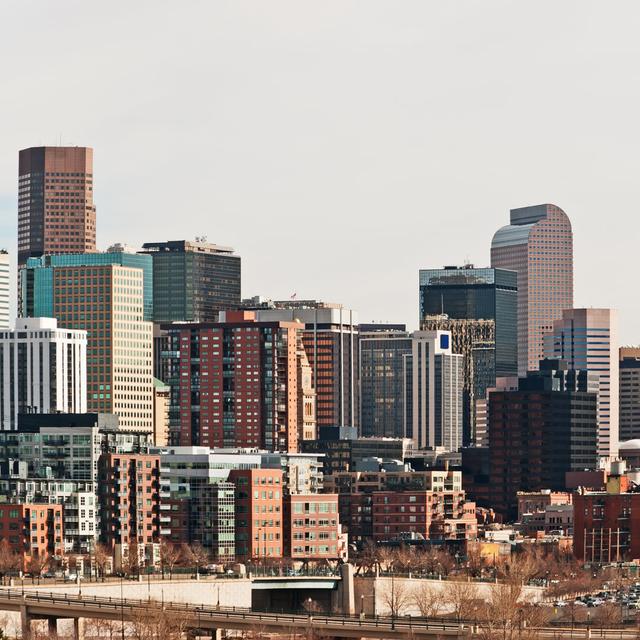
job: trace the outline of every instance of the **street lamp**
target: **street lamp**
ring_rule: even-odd
[[[120,584],[121,606],[121,640],[125,640],[124,619],[124,607],[123,584],[123,577],[121,574],[120,579]]]

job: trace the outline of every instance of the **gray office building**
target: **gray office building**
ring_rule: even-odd
[[[359,366],[361,435],[365,437],[383,437],[400,438],[404,437],[404,425],[405,399],[404,395],[405,373],[405,358],[412,353],[412,337],[405,331],[390,330],[386,331],[376,329],[372,331],[362,332],[362,324],[359,339]]]

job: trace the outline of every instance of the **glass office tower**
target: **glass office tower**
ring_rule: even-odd
[[[476,401],[485,399],[487,389],[495,386],[496,377],[517,376],[517,272],[508,270],[489,268],[474,268],[472,264],[461,267],[450,267],[420,270],[419,296],[420,306],[420,325],[423,330],[443,330],[451,332],[453,353],[464,355],[464,445],[474,441]]]

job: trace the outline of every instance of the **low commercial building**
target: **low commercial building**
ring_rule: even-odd
[[[574,496],[574,556],[581,561],[600,563],[620,562],[640,558],[640,493],[632,489],[628,478],[624,475],[625,467],[623,462],[614,462],[604,491],[593,491],[579,490]]]

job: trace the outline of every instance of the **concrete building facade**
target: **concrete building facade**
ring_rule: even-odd
[[[413,333],[411,356],[405,356],[405,436],[413,440],[414,448],[441,447],[449,451],[456,451],[462,446],[463,430],[463,356],[452,353],[450,332],[441,331],[421,331]]]
[[[18,414],[23,413],[82,413],[87,411],[87,331],[59,327],[55,318],[18,318],[14,331],[0,331],[0,414],[2,429],[9,430],[18,428]]]

